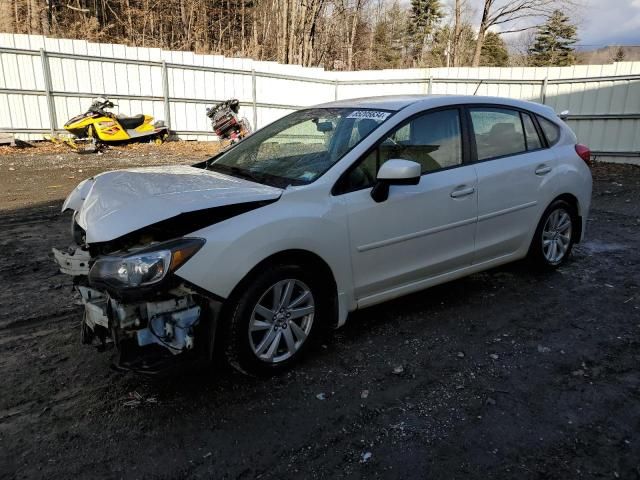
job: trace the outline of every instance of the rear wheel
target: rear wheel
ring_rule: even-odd
[[[277,373],[298,362],[313,343],[319,339],[325,326],[330,324],[331,308],[328,293],[319,278],[309,271],[297,265],[276,265],[265,270],[249,281],[245,290],[233,303],[228,314],[228,329],[226,341],[226,355],[230,364],[244,373],[261,374]]]
[[[546,269],[554,269],[566,262],[571,252],[574,242],[574,230],[577,224],[577,214],[575,208],[564,200],[555,200],[544,213],[537,228],[529,250],[529,259],[535,266]]]

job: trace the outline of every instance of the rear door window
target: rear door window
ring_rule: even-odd
[[[469,108],[474,132],[478,160],[484,160],[521,153],[527,151],[523,125],[518,111],[503,108],[483,107]]]

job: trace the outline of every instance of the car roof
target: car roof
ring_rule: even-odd
[[[340,100],[322,104],[317,106],[323,108],[333,107],[344,108],[355,108],[378,109],[397,111],[401,110],[411,105],[420,104],[424,108],[438,107],[441,106],[463,104],[494,104],[498,106],[509,106],[529,110],[542,115],[554,117],[555,113],[552,108],[541,104],[528,101],[502,97],[489,96],[455,95],[391,95],[387,96],[366,97]]]

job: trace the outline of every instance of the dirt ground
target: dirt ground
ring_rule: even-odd
[[[0,151],[0,307],[0,477],[5,478],[145,478],[164,479],[209,478],[518,478],[640,478],[640,167],[601,164],[594,168],[595,189],[586,242],[577,247],[570,263],[555,273],[537,276],[518,264],[476,275],[357,313],[296,370],[272,379],[248,378],[224,368],[159,378],[119,373],[110,369],[110,356],[79,344],[80,310],[67,277],[56,272],[49,248],[68,244],[68,218],[59,215],[61,200],[78,181],[98,171],[126,166],[196,161],[216,147],[191,143],[112,150],[100,156],[81,156],[50,148]]]

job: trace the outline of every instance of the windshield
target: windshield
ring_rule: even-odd
[[[312,182],[325,172],[389,117],[393,113],[382,110],[347,108],[313,108],[295,112],[278,120],[248,137],[209,164],[209,169],[249,179],[254,181],[284,188],[289,185],[304,185]]]

